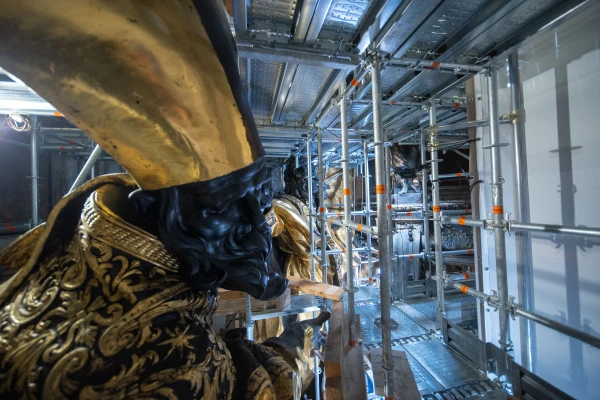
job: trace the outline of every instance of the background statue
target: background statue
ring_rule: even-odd
[[[392,177],[397,186],[401,188],[400,195],[407,194],[410,190],[416,193],[420,193],[420,182],[417,178],[419,169],[419,151],[418,146],[402,146],[395,144],[390,147],[391,165],[393,170]]]
[[[65,0],[24,0],[6,7],[0,18],[0,65],[28,84],[83,130],[130,173],[97,178],[62,199],[51,213],[48,222],[0,253],[0,263],[20,269],[0,291],[0,398],[214,399],[219,398],[298,398],[309,376],[311,352],[324,344],[319,329],[328,313],[315,320],[292,324],[279,339],[266,343],[258,351],[255,344],[231,342],[231,350],[248,357],[232,357],[227,345],[212,331],[212,316],[218,305],[218,288],[244,291],[259,299],[274,299],[288,287],[272,249],[271,232],[265,217],[272,209],[263,149],[238,75],[235,45],[218,0],[164,2],[160,0],[85,1]]]
[[[281,225],[279,232],[274,232],[274,236],[280,250],[285,254],[284,267],[287,276],[297,276],[307,279],[312,279],[312,273],[310,259],[310,238],[309,229],[314,231],[315,249],[321,249],[320,224],[317,218],[313,218],[313,226],[309,228],[309,209],[307,172],[306,158],[300,158],[298,168],[294,157],[290,157],[286,163],[284,171],[284,193],[276,194],[274,201],[274,210]],[[327,282],[339,286],[339,278],[338,274],[341,263],[340,257],[329,256],[329,272]],[[317,174],[313,172],[313,191],[312,195],[315,208],[313,212],[317,212],[323,202],[318,195],[318,181]],[[323,283],[322,269],[317,259],[316,262],[316,280]],[[328,249],[336,248],[334,242],[328,237],[326,245]]]

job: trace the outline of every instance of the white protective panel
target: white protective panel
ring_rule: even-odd
[[[600,53],[597,48],[600,43],[600,3],[591,3],[585,12],[571,14],[561,25],[530,40],[519,49],[520,67],[523,91],[528,190],[524,197],[529,200],[531,223],[584,226],[600,228],[600,214],[597,210],[600,191],[600,111]],[[600,244],[597,240],[573,239],[549,234],[533,234],[531,240],[534,312],[600,337]],[[535,324],[533,373],[577,399],[600,399],[600,350],[545,327]],[[486,182],[480,198],[483,217],[491,209],[490,171],[490,152],[481,148],[489,144],[489,128],[479,129],[483,141],[478,145],[480,174]],[[495,259],[493,235],[483,234],[482,239],[483,263],[490,271],[484,271],[484,290],[489,293],[496,288]],[[504,179],[505,211],[511,212],[513,183],[512,174],[512,147],[502,148],[502,167]],[[517,296],[515,257],[513,242],[510,237],[507,241],[507,254],[510,295]],[[487,118],[487,87],[483,77],[476,80],[478,118]],[[507,97],[505,69],[499,72],[499,114],[510,113],[510,103]],[[496,344],[498,336],[498,314],[489,312],[485,314],[486,340]],[[516,360],[520,362],[519,339],[519,324],[513,323],[511,328]],[[574,186],[574,207],[569,206],[569,188],[561,187],[572,177]],[[511,143],[510,127],[501,126],[501,141]]]

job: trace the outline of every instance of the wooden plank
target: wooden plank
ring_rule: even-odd
[[[288,276],[287,278],[289,281],[289,288],[298,290],[302,292],[312,294],[329,299],[336,301],[341,301],[343,294],[343,289],[340,287],[304,279],[298,277]]]
[[[328,383],[330,378],[341,377],[341,353],[343,342],[342,324],[344,317],[344,307],[343,302],[334,302],[333,304],[331,317],[329,323],[329,328],[324,356],[325,374]]]
[[[223,315],[241,313],[246,313],[246,293],[238,291],[229,291],[221,289],[219,292],[219,305],[214,315]],[[253,312],[256,312],[268,310],[280,310],[290,304],[290,289],[288,288],[281,296],[276,299],[268,301],[263,301],[251,298],[251,305]]]
[[[420,400],[421,398],[414,376],[411,369],[405,352],[397,350],[392,350],[393,363],[394,367],[393,377],[394,393],[394,398],[401,400]],[[369,356],[372,365],[375,384],[375,388],[377,396],[384,396],[384,372],[382,368],[382,349],[379,348],[370,350]]]
[[[220,301],[232,300],[239,299],[246,299],[247,294],[245,292],[239,291],[227,290],[223,289],[219,289],[219,297]]]

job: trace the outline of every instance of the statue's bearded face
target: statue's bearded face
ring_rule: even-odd
[[[272,197],[269,188],[269,176],[263,162],[257,162],[245,168],[227,176],[210,181],[184,185],[160,191],[160,197],[157,228],[159,236],[182,261],[182,275],[193,287],[203,290],[213,290],[219,287],[246,292],[258,299],[271,299],[280,296],[287,287],[287,280],[272,268],[269,261],[272,243],[271,233],[264,214],[270,210]]]

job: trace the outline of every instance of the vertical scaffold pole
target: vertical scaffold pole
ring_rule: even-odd
[[[491,165],[492,183],[492,211],[494,223],[494,230],[496,265],[498,297],[500,304],[505,305],[508,301],[507,263],[506,258],[506,247],[505,234],[503,226],[504,217],[503,198],[503,183],[501,163],[501,146],[499,132],[498,89],[497,68],[491,67],[488,71],[487,81],[488,85],[488,97],[490,128]],[[510,337],[509,314],[507,310],[499,310],[500,339],[499,343],[501,347],[506,350],[512,348],[512,343]]]
[[[429,259],[430,249],[429,215],[428,194],[428,172],[426,167],[427,159],[427,152],[426,133],[422,130],[420,140],[421,163],[423,167],[422,174],[422,205],[423,227],[423,234],[424,238],[423,243],[425,257],[424,255],[423,263],[427,263],[429,265],[428,272],[431,277],[431,264]]]
[[[311,136],[310,134],[306,141],[307,176],[308,181],[307,185],[308,189],[309,225],[310,258],[311,268],[311,278],[314,282],[317,280],[314,254],[315,250],[314,241],[314,227],[313,220],[314,210],[312,166],[311,143]],[[314,361],[315,391],[315,400],[320,400],[320,396],[319,363],[319,359],[316,355],[312,357]],[[317,317],[317,311],[313,311],[313,318]]]
[[[31,146],[31,187],[32,215],[31,213],[32,221],[32,227],[36,227],[39,223],[39,157],[38,134],[38,121],[37,116],[33,116],[31,124],[30,142]]]
[[[371,226],[371,214],[370,191],[370,178],[369,157],[369,153],[368,142],[365,138],[363,141],[363,150],[364,166],[363,170],[365,179],[364,183],[365,209],[365,219],[366,225]],[[372,235],[369,233],[367,233],[367,246],[368,266],[369,282],[372,283],[373,281],[372,254]]]
[[[429,143],[431,168],[432,188],[432,206],[434,226],[434,239],[436,272],[437,282],[437,290],[438,308],[443,318],[445,315],[445,297],[443,279],[444,270],[442,250],[441,217],[440,197],[439,192],[440,188],[438,164],[440,161],[438,158],[438,150],[439,146],[437,129],[436,104],[432,102],[429,109],[430,131],[430,139]]]
[[[345,251],[346,257],[346,271],[347,281],[346,285],[348,296],[349,343],[352,347],[356,345],[355,307],[354,302],[354,277],[353,254],[352,249],[354,232],[350,227],[352,207],[351,204],[350,173],[349,162],[349,145],[347,119],[347,103],[345,97],[345,89],[340,96],[340,114],[342,139],[342,160],[341,158],[343,181],[343,191],[344,199],[343,203],[345,224],[346,224],[346,247]]]
[[[380,277],[381,316],[380,325],[382,332],[382,359],[385,381],[384,394],[386,398],[394,398],[392,347],[391,338],[391,292],[390,288],[391,266],[391,251],[389,237],[390,230],[387,204],[388,200],[386,187],[387,183],[385,169],[385,142],[382,119],[381,62],[375,55],[372,61],[372,83],[374,138],[376,194],[377,202],[377,219],[379,254]]]

